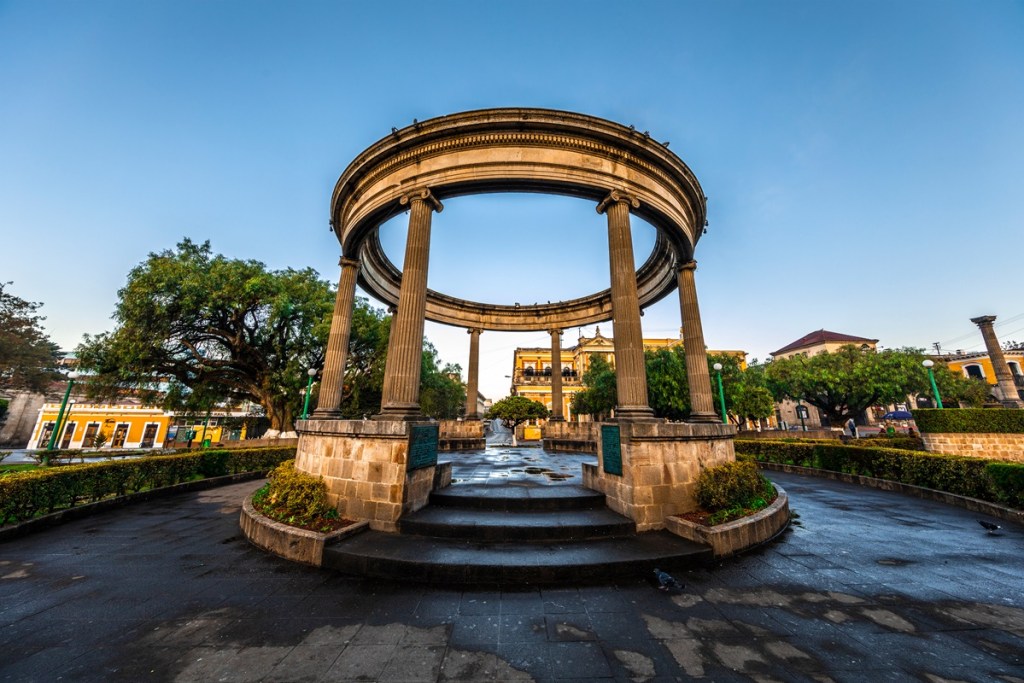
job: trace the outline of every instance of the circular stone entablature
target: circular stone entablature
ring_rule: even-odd
[[[591,199],[596,207],[612,193],[630,198],[632,211],[657,229],[653,251],[636,273],[640,307],[655,303],[676,288],[676,267],[690,260],[705,223],[706,198],[695,176],[681,159],[647,134],[597,117],[546,109],[504,108],[473,111],[435,118],[396,130],[361,153],[340,176],[332,197],[331,218],[344,255],[361,260],[359,284],[368,293],[386,303],[397,305],[402,273],[386,256],[378,235],[379,225],[408,208],[400,200],[412,192],[427,189],[439,200],[473,194],[501,192],[533,192]],[[583,326],[612,318],[610,290],[563,302],[532,305],[494,305],[466,300],[427,290],[426,319],[456,326],[505,331],[534,331]]]

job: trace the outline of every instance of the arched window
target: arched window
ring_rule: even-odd
[[[1007,364],[1010,368],[1011,372],[1014,376],[1021,376],[1022,374],[1020,365],[1015,361],[1008,361]]]
[[[983,369],[980,365],[975,364],[971,365],[964,366],[964,370],[967,376],[971,378],[978,379],[984,379],[985,377]]]

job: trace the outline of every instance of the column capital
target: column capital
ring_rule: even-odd
[[[420,188],[403,194],[398,200],[402,206],[410,205],[416,201],[422,201],[428,204],[431,209],[439,213],[443,210],[443,205],[432,193],[429,188]]]
[[[987,315],[970,319],[971,322],[977,325],[981,326],[988,325],[992,325],[996,319],[996,315]]]
[[[676,268],[677,272],[684,271],[695,271],[697,267],[697,263],[696,260],[689,260],[689,261],[677,264]]]
[[[548,330],[549,334],[555,335],[556,334],[561,335],[563,331],[562,329],[558,328],[553,328]]]
[[[618,203],[625,203],[635,209],[640,207],[640,202],[637,196],[622,190],[613,190],[597,205],[597,212],[600,214],[604,213],[611,204]]]
[[[353,267],[358,268],[361,266],[361,262],[357,259],[353,259],[342,256],[339,260],[339,266],[344,267]]]
[[[482,328],[471,327],[466,329],[467,334],[471,334],[475,333],[478,335],[482,334],[483,330]]]

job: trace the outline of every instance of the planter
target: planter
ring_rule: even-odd
[[[323,555],[325,547],[344,538],[363,531],[369,526],[368,522],[358,522],[328,534],[320,533],[294,527],[271,519],[258,512],[251,504],[251,495],[245,498],[240,517],[240,525],[243,533],[252,544],[285,559],[318,567],[322,565]]]
[[[776,500],[766,508],[752,515],[713,527],[704,526],[675,516],[665,518],[666,529],[686,539],[711,546],[715,558],[728,557],[770,541],[780,533],[789,525],[790,517],[787,493],[775,483],[775,488],[778,494]]]

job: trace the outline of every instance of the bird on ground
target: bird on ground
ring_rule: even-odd
[[[686,587],[669,574],[656,568],[655,567],[654,572],[659,584],[659,590],[666,591],[675,588],[682,589]]]
[[[1001,526],[984,520],[978,520],[978,523],[990,534],[994,534],[997,530],[1001,529]]]

